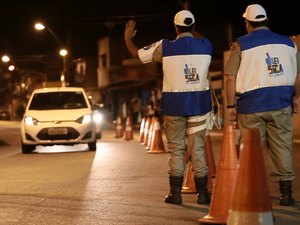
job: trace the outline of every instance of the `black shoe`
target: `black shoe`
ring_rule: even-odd
[[[197,203],[200,204],[207,204],[211,202],[211,198],[209,194],[210,193],[205,192],[203,193],[199,193],[197,196]]]
[[[283,206],[289,206],[294,204],[295,202],[295,201],[292,196],[292,181],[288,180],[289,181],[279,181],[280,187],[280,202],[279,204]]]
[[[169,193],[165,198],[165,203],[177,204],[178,205],[182,204],[181,190],[182,188],[183,181],[183,177],[179,176],[169,176],[170,187],[170,191]]]
[[[280,205],[283,206],[290,206],[295,204],[295,200],[293,198],[291,194],[281,194],[280,199]]]
[[[181,205],[182,203],[182,199],[181,195],[175,194],[176,195],[172,194],[168,194],[170,195],[165,196],[165,198],[164,202],[167,203]]]
[[[208,194],[207,183],[207,176],[202,176],[204,177],[194,177],[195,185],[196,185],[196,189],[198,194],[197,195],[197,203],[200,204],[205,204],[210,203],[211,199],[209,192]]]

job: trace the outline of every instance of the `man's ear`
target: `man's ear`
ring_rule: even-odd
[[[251,26],[249,22],[250,21],[245,20],[245,24],[247,29],[249,29]]]

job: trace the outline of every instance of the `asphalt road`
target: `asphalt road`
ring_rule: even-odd
[[[86,145],[70,146],[39,147],[34,154],[22,154],[20,149],[18,123],[8,124],[0,123],[0,139],[7,141],[8,145],[0,147],[0,225],[128,225],[194,225],[199,224],[198,220],[208,214],[210,206],[196,204],[196,194],[183,194],[184,205],[180,206],[163,203],[163,198],[169,192],[168,184],[167,165],[168,153],[154,154],[148,154],[144,146],[139,143],[138,131],[134,133],[134,140],[129,141],[114,138],[114,130],[104,130],[102,139],[97,142],[97,152],[89,152]],[[294,184],[294,197],[298,200],[296,205],[291,207],[278,206],[278,184],[270,184],[270,189],[273,207],[273,213],[276,220],[275,225],[300,225],[300,183],[298,179]],[[220,146],[222,140],[222,131],[211,132],[216,164],[219,158]],[[300,144],[295,144],[294,158],[296,172],[300,174]]]

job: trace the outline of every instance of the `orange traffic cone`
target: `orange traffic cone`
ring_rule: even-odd
[[[140,131],[139,142],[142,143],[144,142],[144,138],[145,134],[144,136],[145,133],[144,133],[146,122],[146,117],[143,117],[141,123],[140,127]]]
[[[150,148],[148,152],[149,153],[166,153],[164,146],[162,135],[161,127],[160,123],[159,118],[152,117],[154,118],[154,121],[152,131],[152,135],[150,141]]]
[[[273,225],[272,204],[268,184],[262,146],[259,129],[255,128],[253,129],[245,129],[243,132],[240,160],[236,182],[236,186],[233,195],[232,203],[227,222],[228,225],[238,224],[249,225]]]
[[[156,119],[157,118],[153,116],[151,120],[151,124],[149,129],[148,140],[147,138],[147,143],[145,143],[146,147],[146,150],[150,150],[150,146],[153,138],[154,136],[154,127]]]
[[[149,115],[147,122],[147,124],[145,132],[145,135],[144,146],[145,144],[147,148],[148,145],[149,140],[150,142],[150,137],[152,121],[152,117],[150,116]]]
[[[203,223],[220,224],[225,224],[227,220],[228,216],[229,209],[231,205],[234,188],[237,174],[237,170],[238,160],[235,143],[234,130],[233,126],[225,126],[224,129],[224,137],[223,137],[221,153],[218,165],[218,168],[212,194],[212,197],[210,205],[209,214],[198,220],[198,221]]]
[[[209,133],[207,133],[205,137],[205,154],[206,160],[208,167],[208,179],[207,184],[208,192],[212,194],[213,184],[213,178],[215,178],[216,173],[216,169],[214,157],[212,147],[212,142]],[[182,193],[197,193],[194,180],[194,175],[192,171],[192,166],[190,162],[188,160],[188,165],[185,174],[184,181],[182,189]]]
[[[115,138],[121,138],[123,137],[123,133],[122,120],[120,116],[117,117],[116,131]]]
[[[127,117],[125,130],[125,134],[124,136],[125,140],[127,140],[128,141],[133,139],[133,133],[132,122],[130,117]]]
[[[205,154],[206,160],[208,167],[208,180],[207,184],[208,192],[211,193],[212,193],[213,187],[213,179],[215,178],[216,174],[216,169],[214,157],[213,153],[211,137],[209,133],[208,132],[205,136]]]
[[[192,171],[192,166],[190,162],[188,162],[185,173],[184,180],[181,193],[191,193],[193,194],[197,193],[196,190],[194,179],[194,173]]]
[[[144,135],[143,133],[143,142],[142,140],[141,144],[144,145],[146,140],[148,137],[148,129],[150,121],[149,119],[151,118],[147,117],[146,116],[143,130]]]

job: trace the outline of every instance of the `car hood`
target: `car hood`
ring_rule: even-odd
[[[74,109],[70,110],[46,110],[48,111],[40,110],[30,110],[26,112],[25,116],[30,116],[40,121],[40,122],[45,121],[72,121],[76,120],[80,117],[87,114],[91,114],[91,110],[87,109]]]

